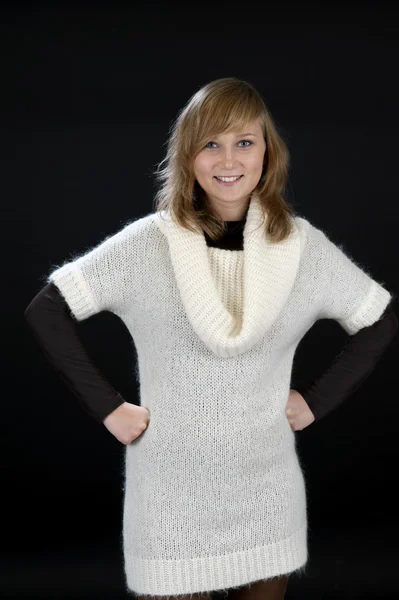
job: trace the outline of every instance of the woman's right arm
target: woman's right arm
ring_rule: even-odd
[[[76,323],[65,300],[54,283],[50,282],[35,296],[26,309],[24,314],[26,321],[50,363],[57,373],[79,401],[81,405],[97,422],[102,423],[106,417],[125,402],[124,398],[117,392],[102,374],[89,356],[80,339]]]

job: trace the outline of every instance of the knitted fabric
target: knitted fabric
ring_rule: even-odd
[[[295,215],[292,233],[283,243],[272,244],[264,233],[258,198],[253,194],[245,223],[243,252],[207,247],[203,233],[183,230],[164,214],[151,213],[130,223],[92,249],[57,268],[49,276],[62,293],[78,322],[106,309],[120,317],[133,338],[137,353],[136,375],[141,404],[150,410],[150,423],[144,433],[126,447],[124,469],[123,550],[127,587],[136,593],[165,596],[226,589],[303,569],[307,561],[307,511],[305,482],[296,448],[296,441],[285,414],[295,351],[301,339],[319,318],[335,319],[350,335],[378,320],[392,295],[308,220]]]

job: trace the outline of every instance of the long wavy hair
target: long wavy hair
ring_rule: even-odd
[[[167,211],[172,219],[181,226],[189,230],[205,231],[211,239],[216,240],[223,234],[227,227],[213,208],[204,191],[195,178],[193,165],[195,157],[213,136],[221,133],[240,130],[255,119],[260,119],[266,146],[262,175],[255,189],[264,213],[265,229],[271,242],[280,242],[291,234],[294,209],[284,197],[287,183],[290,159],[287,145],[277,130],[277,127],[262,97],[251,83],[232,77],[211,81],[199,89],[179,112],[170,128],[166,155],[153,173],[158,184],[154,202],[156,212]]]

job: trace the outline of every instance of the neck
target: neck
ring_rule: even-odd
[[[222,211],[219,207],[217,210],[218,213],[225,222],[238,222],[244,220],[249,207],[249,201],[246,205],[234,207],[223,207]]]

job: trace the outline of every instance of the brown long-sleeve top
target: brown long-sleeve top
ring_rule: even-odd
[[[83,408],[99,423],[126,400],[120,395],[102,374],[88,354],[80,338],[78,326],[64,298],[52,282],[42,288],[25,310],[25,319],[50,363],[67,386],[77,398]],[[316,421],[326,415],[339,405],[360,386],[371,373],[382,356],[397,334],[398,320],[390,303],[379,320],[372,325],[364,328],[354,335],[349,336],[343,349],[328,368],[309,385],[294,388],[303,396],[312,411]],[[208,245],[225,249],[238,250],[243,249],[243,232],[245,219],[238,221],[228,221],[226,234],[216,242],[204,234]]]

